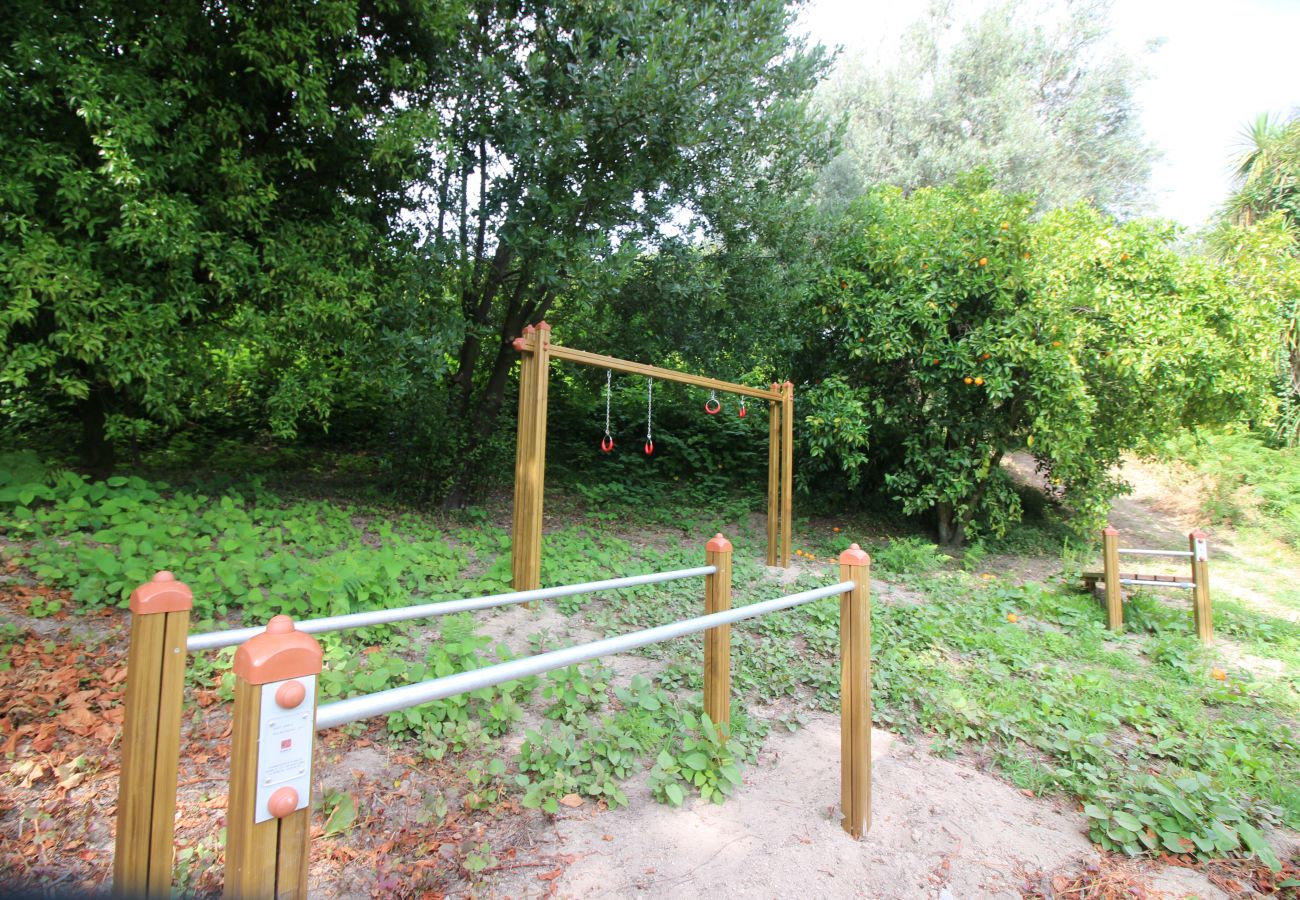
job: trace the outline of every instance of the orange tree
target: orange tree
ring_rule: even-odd
[[[803,354],[810,477],[836,469],[852,483],[881,485],[911,514],[933,513],[940,542],[959,545],[974,532],[998,534],[1020,517],[1019,499],[1000,466],[1006,454],[1023,448],[1035,457],[1053,492],[1086,524],[1095,523],[1120,487],[1114,472],[1122,452],[1145,449],[1177,427],[1255,415],[1268,400],[1269,349],[1253,339],[1272,314],[1267,304],[1236,288],[1228,270],[1176,251],[1170,226],[1139,221],[1120,224],[1083,205],[1030,220],[1031,198],[1001,194],[978,172],[950,186],[916,191],[875,190],[852,207],[825,242],[828,264],[813,293],[808,353]]]

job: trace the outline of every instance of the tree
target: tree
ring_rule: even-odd
[[[958,544],[973,532],[998,534],[1019,517],[1019,500],[999,465],[1007,453],[1023,448],[1033,454],[1053,489],[1085,525],[1096,521],[1119,486],[1113,474],[1123,451],[1148,449],[1178,428],[1199,423],[1233,421],[1265,409],[1271,350],[1251,338],[1276,312],[1267,300],[1236,289],[1227,269],[1177,252],[1170,226],[1139,221],[1120,224],[1082,204],[1033,220],[1030,198],[1000,193],[977,173],[944,188],[923,188],[906,197],[897,189],[877,189],[847,212],[829,242],[830,267],[817,286],[817,315],[805,332],[814,336],[804,357],[809,453],[824,470],[874,478],[911,514],[932,513],[941,542]]]
[[[327,418],[338,394],[375,375],[361,354],[403,304],[417,305],[410,236],[399,221],[411,185],[428,174],[429,107],[455,43],[461,4],[370,4],[363,0],[179,5],[148,0],[50,3],[14,0],[0,19],[0,341],[0,403],[19,395],[54,411],[72,404],[82,420],[84,461],[98,470],[111,465],[110,430],[123,417],[174,423],[193,411],[197,397],[230,395],[234,389],[281,433],[292,433],[302,417]]]
[[[464,325],[445,393],[403,431],[427,435],[431,443],[416,450],[430,467],[429,490],[460,503],[491,467],[484,464],[517,355],[510,343],[525,326],[552,312],[582,317],[620,283],[627,266],[673,231],[738,247],[762,244],[770,231],[789,226],[783,211],[828,145],[825,129],[806,113],[804,97],[825,65],[822,53],[807,50],[786,34],[794,6],[780,0],[729,2],[500,2],[477,2],[462,21],[457,70],[439,104],[440,138],[431,144],[435,172],[427,192],[428,232]]]
[[[1263,113],[1242,130],[1244,148],[1234,168],[1238,186],[1224,207],[1225,224],[1210,235],[1210,245],[1237,270],[1252,291],[1276,298],[1280,312],[1281,331],[1278,391],[1281,401],[1277,432],[1288,445],[1300,444],[1300,114],[1279,120]]]
[[[1236,224],[1246,226],[1274,212],[1280,212],[1290,226],[1300,225],[1300,115],[1293,115],[1288,121],[1261,114],[1241,132],[1243,148],[1235,166],[1236,189],[1227,204],[1226,213]]]
[[[1138,64],[1108,41],[1109,0],[1008,0],[990,8],[959,30],[949,2],[935,4],[929,17],[914,24],[905,35],[895,64],[870,64],[858,58],[819,90],[819,106],[845,122],[844,150],[824,172],[819,190],[831,207],[842,207],[874,184],[891,184],[908,191],[946,183],[977,166],[987,167],[1002,190],[1030,194],[1041,211],[1085,200],[1122,217],[1143,209],[1153,151],[1141,134],[1132,92],[1142,77]]]

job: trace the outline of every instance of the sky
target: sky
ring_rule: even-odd
[[[1163,39],[1162,45],[1142,58],[1151,78],[1136,93],[1146,137],[1162,154],[1152,171],[1153,212],[1194,228],[1204,223],[1227,197],[1231,187],[1231,161],[1239,146],[1241,129],[1261,112],[1282,114],[1300,105],[1300,0],[1115,0],[1112,14],[1114,39],[1128,50],[1141,52],[1152,39]],[[812,0],[802,19],[804,29],[815,40],[830,47],[843,46],[845,56],[856,53],[890,57],[905,26],[925,13],[929,0]],[[968,5],[985,6],[988,0],[969,0]]]

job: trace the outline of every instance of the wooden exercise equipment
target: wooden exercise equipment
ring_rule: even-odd
[[[550,362],[552,358],[658,380],[678,382],[714,392],[728,393],[769,402],[769,454],[767,504],[767,565],[788,567],[792,546],[793,384],[772,384],[770,389],[756,388],[559,346],[551,342],[551,326],[544,322],[528,327],[512,344],[521,355],[512,537],[512,581],[515,591],[540,588],[541,541],[547,423],[547,400]],[[607,375],[607,425],[601,447],[606,453],[614,447],[608,429],[608,379]],[[648,420],[645,453],[653,453]],[[717,401],[713,395],[707,408],[712,411]]]

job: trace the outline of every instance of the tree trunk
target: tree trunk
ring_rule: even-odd
[[[946,546],[959,548],[964,541],[966,522],[957,518],[952,504],[947,502],[939,502],[936,506],[939,544]]]
[[[115,461],[114,449],[107,436],[106,425],[110,389],[107,385],[99,384],[92,387],[88,396],[77,404],[82,426],[80,450],[81,465],[94,477],[103,479],[112,473]]]

